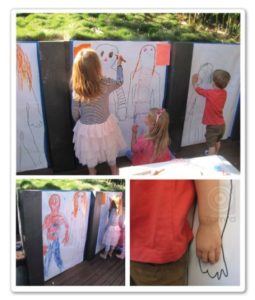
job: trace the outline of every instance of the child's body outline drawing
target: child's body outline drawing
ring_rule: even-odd
[[[131,110],[129,114],[132,118],[140,114],[146,114],[151,107],[159,107],[160,103],[160,77],[156,70],[155,71],[156,65],[156,50],[155,46],[150,44],[145,44],[140,50],[137,61],[136,66],[134,70],[130,75],[129,89],[128,94],[128,103],[133,103],[133,106],[130,106]]]
[[[35,137],[37,136],[38,132],[43,126],[43,119],[39,103],[37,96],[33,87],[33,76],[30,61],[28,55],[24,51],[21,46],[17,44],[17,80],[18,86],[21,91],[27,90],[33,97],[26,98],[26,103],[24,104],[25,110],[25,115],[18,117],[26,120],[27,129],[23,128],[17,128],[18,132],[17,134],[19,143],[18,156],[17,166],[19,171],[23,169],[23,155],[25,154],[28,156],[34,167],[40,166],[42,163],[42,159],[40,150]]]
[[[111,77],[115,74],[116,74],[117,68],[117,58],[119,54],[119,50],[117,46],[107,43],[103,43],[105,44],[100,44],[95,47],[95,49],[98,54],[103,68],[106,74]],[[127,116],[127,101],[123,86],[120,86],[119,88],[115,90],[112,94],[113,97],[114,107],[115,114],[119,120],[119,121],[123,121],[126,120]],[[107,51],[108,48],[108,53]]]
[[[57,194],[52,194],[49,198],[48,202],[51,212],[45,216],[42,227],[43,234],[45,237],[43,246],[44,264],[44,276],[47,278],[53,255],[55,263],[61,273],[63,269],[63,261],[61,257],[60,244],[60,235],[61,227],[64,226],[65,228],[65,235],[62,241],[62,244],[65,245],[69,242],[69,225],[66,220],[64,216],[59,212],[61,204],[61,197]],[[47,244],[44,242],[47,241]]]

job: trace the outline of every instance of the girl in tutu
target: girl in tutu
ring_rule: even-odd
[[[112,199],[110,208],[109,213],[109,219],[107,227],[103,237],[102,243],[105,247],[104,252],[99,255],[103,258],[106,259],[108,255],[112,257],[113,252],[118,244],[119,238],[120,240],[121,231],[120,222],[120,218],[122,214],[122,203],[121,196],[120,198],[119,196],[114,199]]]
[[[148,114],[145,118],[145,124],[147,128],[147,132],[145,135],[141,135],[137,138],[138,125],[134,124],[132,128],[132,139],[131,143],[132,157],[132,165],[139,165],[166,161],[171,160],[171,156],[170,152],[169,147],[170,140],[168,132],[169,122],[169,118],[168,114],[165,109],[155,108],[151,108]]]
[[[75,154],[79,161],[83,165],[87,165],[91,176],[96,174],[96,164],[107,161],[111,169],[113,175],[117,174],[116,158],[119,151],[125,149],[126,145],[115,117],[109,113],[109,95],[123,84],[123,70],[121,65],[124,60],[122,56],[118,54],[117,61],[117,80],[109,78],[103,77],[102,70],[99,58],[96,52],[92,49],[82,49],[75,57],[73,65],[71,83],[73,92],[72,109],[72,114],[73,118],[76,122],[74,129],[74,136],[73,138]]]

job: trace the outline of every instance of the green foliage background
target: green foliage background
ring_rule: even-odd
[[[231,14],[223,13],[219,14],[201,13],[186,14],[170,13],[107,13],[77,13],[69,14],[53,13],[51,14],[47,13],[33,14],[18,14],[16,23],[17,25],[17,40],[69,40],[73,39],[90,40],[159,40],[205,42],[219,42],[232,43],[239,42],[240,38],[240,14]]]

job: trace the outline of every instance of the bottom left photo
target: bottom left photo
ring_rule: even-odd
[[[16,286],[40,285],[71,286],[120,286],[125,285],[125,180],[119,179],[79,179],[30,179],[17,179],[16,184],[17,197],[16,208]]]

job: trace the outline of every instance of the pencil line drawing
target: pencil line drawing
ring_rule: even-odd
[[[135,67],[135,69],[131,72],[130,77],[129,87],[128,94],[128,103],[132,103],[131,112],[129,113],[132,117],[139,114],[144,114],[148,112],[150,108],[155,107],[160,107],[160,85],[161,87],[159,74],[156,70],[156,47],[151,44],[146,44],[140,49]]]
[[[198,260],[201,273],[206,274],[211,278],[216,278],[220,281],[223,276],[228,277],[229,275],[227,262],[226,260],[224,250],[224,246],[222,242],[221,250],[220,259],[218,262],[214,264],[204,263],[199,259]],[[221,224],[221,238],[223,242],[224,233],[229,219],[229,217],[232,197],[233,185],[232,180],[230,180],[230,186],[228,200],[228,204],[227,209],[224,216],[224,211],[220,210],[220,220],[223,220],[223,224]]]
[[[30,59],[27,53],[22,49],[22,45],[17,44],[17,110],[17,170],[22,171],[40,168],[47,167],[46,157],[44,151],[44,132],[43,119],[39,99],[33,85],[35,80],[34,75]]]
[[[205,127],[201,124],[202,120],[203,113],[205,105],[205,101],[202,96],[198,95],[193,88],[188,99],[187,104],[185,122],[184,126],[185,130],[191,129],[186,137],[186,143],[190,144],[194,141],[199,140],[204,135],[205,131]],[[198,74],[198,84],[200,87],[207,88],[211,87],[212,81],[212,76],[214,69],[213,65],[207,61],[199,67]]]
[[[118,47],[111,44],[99,44],[95,49],[99,56],[103,69],[105,75],[112,77],[116,76],[117,62],[117,55],[119,54],[119,50]],[[113,101],[115,105],[114,109],[115,113],[115,114],[119,120],[120,121],[124,121],[127,117],[127,101],[125,93],[123,88],[122,86],[113,92]]]

